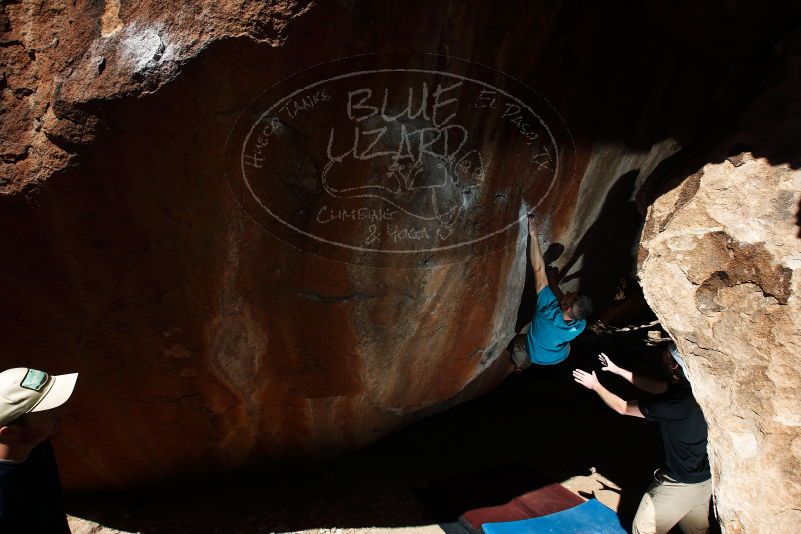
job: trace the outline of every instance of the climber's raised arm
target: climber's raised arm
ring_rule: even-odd
[[[604,353],[599,353],[599,359],[603,365],[602,370],[607,371],[622,377],[630,383],[642,390],[649,393],[656,394],[664,393],[669,388],[666,382],[635,374],[631,371],[622,368],[617,365]]]
[[[531,240],[530,253],[530,259],[534,274],[536,294],[539,294],[542,289],[548,286],[548,280],[546,272],[545,265],[539,241],[538,228],[534,220],[533,216],[529,215],[528,219],[530,240]]]

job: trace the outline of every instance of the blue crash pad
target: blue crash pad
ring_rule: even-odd
[[[630,531],[623,527],[617,514],[597,500],[593,499],[572,508],[545,516],[517,521],[498,523],[487,523],[482,525],[485,534],[611,534],[626,534]]]

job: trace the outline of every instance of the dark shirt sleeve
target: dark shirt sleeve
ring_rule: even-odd
[[[19,531],[20,528],[24,528],[21,518],[16,512],[20,507],[19,497],[15,489],[18,485],[18,479],[15,466],[7,468],[4,466],[0,468],[0,533]]]
[[[35,447],[25,462],[9,466],[0,466],[0,534],[13,533],[38,534],[61,534],[70,532],[63,506],[60,480],[53,450],[47,441]]]
[[[653,421],[674,421],[682,419],[686,417],[688,413],[688,406],[685,399],[667,398],[664,394],[653,398],[638,401],[639,407],[646,420]]]

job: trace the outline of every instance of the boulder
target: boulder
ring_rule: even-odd
[[[691,385],[709,423],[709,449],[713,473],[716,508],[725,532],[795,533],[801,520],[801,485],[796,475],[801,467],[801,336],[801,173],[798,147],[801,109],[798,105],[800,41],[796,35],[779,45],[780,61],[770,84],[750,105],[732,133],[711,150],[690,157],[683,167],[690,175],[677,173],[667,190],[649,207],[640,248],[639,275],[649,304],[676,341],[689,366]]]
[[[693,16],[657,6],[487,3],[282,2],[260,3],[109,0],[105,2],[6,2],[1,9],[0,271],[2,364],[82,373],[58,449],[65,484],[72,489],[123,488],[209,475],[254,465],[294,469],[367,445],[395,429],[492,388],[510,371],[501,351],[530,314],[531,295],[524,299],[526,255],[525,211],[534,209],[565,288],[583,287],[601,306],[614,295],[617,281],[631,269],[640,222],[634,195],[680,148],[697,146],[748,102],[795,7],[755,14],[747,2],[695,7]],[[734,232],[725,220],[710,242],[727,267],[696,267],[702,310],[662,312],[667,304],[650,297],[671,332],[692,331],[698,314],[723,314],[735,301],[751,321],[770,309],[790,337],[795,285],[789,244],[751,238],[769,226]],[[769,441],[780,459],[799,448],[752,433],[746,422],[764,419],[766,432],[790,427],[794,370],[777,355],[768,381],[789,396],[746,404],[758,411],[734,426],[740,450],[753,451]],[[357,126],[361,142],[393,122],[379,148],[428,154],[434,159],[388,163],[359,143],[358,156],[329,133]],[[355,71],[330,60],[369,54],[375,59],[368,84],[312,86]],[[741,167],[771,178],[781,211],[797,202],[786,167],[767,168],[757,160]],[[457,128],[434,118],[434,93],[456,74],[465,82],[451,93]],[[467,135],[471,142],[459,156],[438,146],[445,131]],[[428,116],[407,113],[403,96],[413,87],[415,102],[429,88]],[[363,250],[372,236],[370,218],[378,217],[387,251]],[[407,143],[412,127],[424,130],[434,123],[440,141]],[[713,436],[729,441],[727,411],[711,420]],[[385,210],[402,212],[404,220],[426,221],[417,229],[398,229]],[[372,112],[387,88],[394,101],[385,116]],[[734,183],[723,210],[745,209]],[[433,250],[432,237],[459,239],[455,247]],[[734,387],[725,375],[709,375],[710,387]],[[718,477],[724,495],[736,495],[736,482]],[[327,169],[329,147],[348,157]],[[722,360],[718,373],[752,369]],[[723,516],[734,519],[738,504],[730,496]],[[365,210],[354,198],[376,191]],[[763,300],[740,293],[759,285]],[[271,106],[294,94],[285,111]],[[645,276],[646,285],[677,285]],[[376,61],[396,69],[382,77]],[[787,336],[782,354],[794,354]],[[699,394],[707,408],[712,394]]]

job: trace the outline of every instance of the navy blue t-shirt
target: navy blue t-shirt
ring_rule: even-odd
[[[54,453],[48,441],[36,446],[25,461],[17,463],[0,462],[0,533],[51,534],[61,534],[70,532],[63,506],[61,485]]]
[[[670,385],[668,391],[651,399],[638,401],[639,407],[646,420],[659,423],[667,465],[666,474],[675,481],[686,483],[699,483],[710,479],[711,475],[707,452],[707,425],[702,411],[693,396],[689,382],[683,381],[679,384]]]

